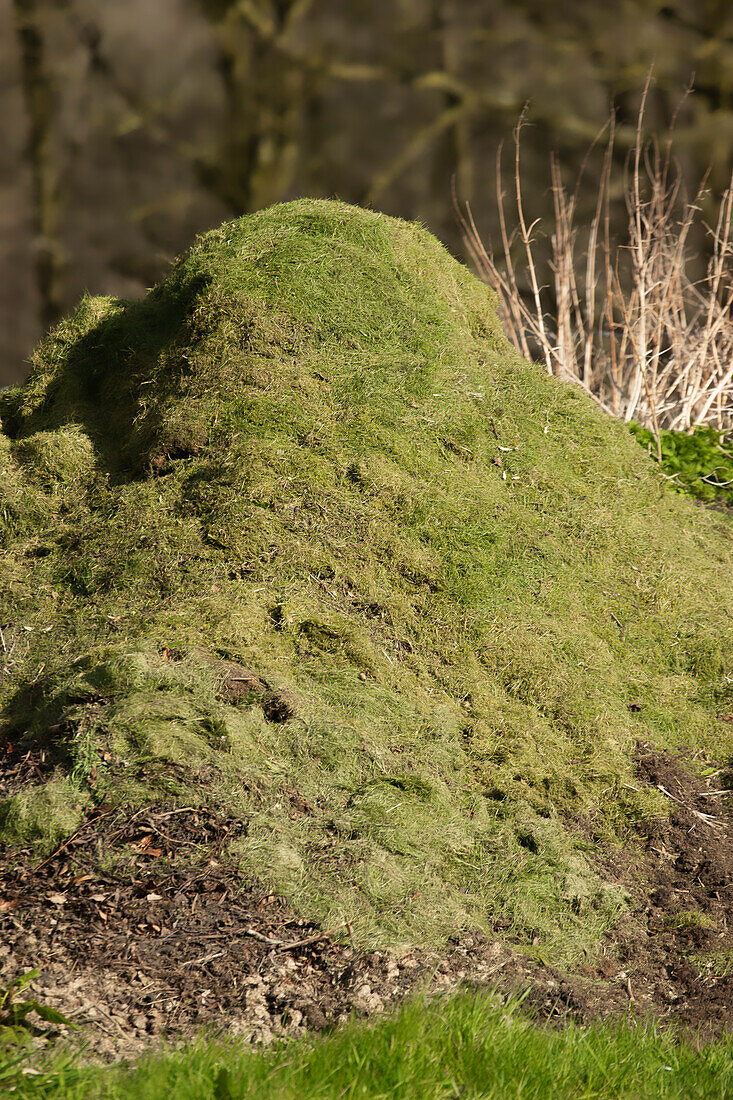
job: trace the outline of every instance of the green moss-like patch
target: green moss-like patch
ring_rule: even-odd
[[[140,304],[90,298],[39,347],[28,384],[1,397],[0,543],[4,556],[0,593],[4,644],[3,731],[12,743],[42,744],[58,771],[46,785],[69,783],[98,800],[206,800],[243,823],[231,854],[308,916],[333,924],[349,918],[361,943],[436,942],[465,925],[498,927],[552,957],[574,957],[615,920],[625,898],[592,870],[584,840],[566,822],[582,818],[610,843],[621,843],[631,822],[660,812],[658,801],[631,779],[635,741],[729,757],[733,750],[730,726],[715,720],[733,692],[733,529],[729,521],[671,493],[624,426],[605,417],[578,388],[559,383],[517,357],[499,331],[492,294],[420,227],[336,203],[301,200],[249,216],[204,235]],[[43,834],[43,815],[21,809],[31,796],[26,791],[4,804],[3,820]],[[65,812],[47,816],[56,831],[74,826]]]
[[[55,776],[43,785],[31,787],[18,793],[13,799],[0,804],[0,826],[4,839],[21,843],[37,841],[41,850],[49,851],[81,824],[83,811],[90,801],[88,792],[82,790],[67,776]]]
[[[661,431],[658,445],[651,431],[631,421],[630,428],[640,444],[656,459],[660,460],[661,467],[673,487],[704,501],[724,503],[729,506],[733,505],[733,439],[730,435],[709,425],[699,426],[690,431],[674,430]]]

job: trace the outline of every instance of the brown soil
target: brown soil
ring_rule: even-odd
[[[523,993],[542,1018],[573,1017],[583,1022],[626,1014],[667,1020],[700,1031],[703,1037],[719,1033],[733,1024],[733,852],[731,775],[699,779],[685,763],[641,744],[638,755],[638,783],[657,786],[670,800],[670,819],[643,830],[625,849],[598,863],[604,878],[623,882],[632,897],[631,909],[617,930],[600,944],[596,961],[568,975],[541,964],[506,942],[476,932],[456,934],[442,953],[417,950],[401,955],[356,952],[349,944],[348,928],[329,932],[294,918],[277,898],[246,882],[221,854],[242,826],[199,807],[132,811],[100,805],[58,852],[43,862],[26,850],[0,862],[0,987],[35,966],[42,970],[33,987],[35,997],[83,1026],[78,1033],[93,1053],[109,1059],[139,1054],[164,1036],[175,1043],[206,1027],[267,1042],[275,1036],[323,1029],[353,1014],[377,1014],[416,989],[435,994],[467,985]],[[7,749],[0,772],[0,794],[39,779],[47,769],[43,757]],[[54,1037],[59,1029],[37,1032],[38,1042]]]
[[[618,937],[619,956],[632,977],[636,976],[641,1002],[708,1032],[729,1028],[733,1020],[733,809],[731,794],[733,773],[722,770],[706,780],[690,773],[682,761],[655,751],[651,745],[640,745],[637,762],[638,780],[656,787],[671,801],[670,820],[645,827],[642,832],[646,855],[644,872],[648,880],[647,891],[636,887],[638,926]],[[727,971],[723,962],[727,952]]]

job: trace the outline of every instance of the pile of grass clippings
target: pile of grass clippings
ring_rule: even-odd
[[[49,850],[77,827],[90,803],[210,805],[242,822],[228,855],[307,917],[332,927],[349,918],[360,944],[436,943],[465,926],[497,929],[555,960],[578,958],[624,910],[624,893],[593,871],[591,843],[622,844],[634,823],[669,810],[664,795],[631,779],[636,739],[718,760],[733,756],[733,728],[716,720],[733,698],[733,525],[672,492],[623,424],[606,417],[577,386],[560,383],[521,359],[499,331],[494,296],[421,227],[334,202],[301,200],[243,218],[202,236],[142,302],[88,298],[38,348],[27,384],[0,397],[0,508],[2,655],[0,740],[43,747],[48,771],[0,804],[2,838]]]

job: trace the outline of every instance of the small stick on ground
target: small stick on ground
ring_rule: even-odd
[[[284,951],[292,950],[313,944],[328,939],[336,932],[345,927],[349,927],[348,922],[343,922],[342,924],[334,928],[300,940],[287,942],[280,939],[264,935],[251,928],[246,929],[244,934],[268,945]]]
[[[181,965],[183,967],[198,965],[203,965],[224,954],[224,951],[218,951],[204,956],[197,959],[184,961]]]
[[[345,927],[348,927],[348,922],[343,922],[342,924],[330,930],[311,937],[292,942],[282,944],[281,950],[291,950],[302,947],[311,945],[323,940],[329,939],[334,933]]]

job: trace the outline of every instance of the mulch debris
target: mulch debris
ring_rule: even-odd
[[[399,955],[357,951],[350,941],[350,926],[325,930],[294,916],[283,901],[248,881],[225,858],[226,849],[244,827],[201,806],[128,808],[100,805],[90,813],[79,830],[46,860],[24,850],[0,860],[0,987],[35,966],[41,970],[32,995],[83,1026],[78,1033],[90,1054],[109,1059],[138,1055],[164,1037],[175,1044],[206,1028],[268,1044],[276,1037],[323,1030],[356,1014],[367,1016],[384,1011],[417,989],[431,996],[465,986],[523,993],[540,1018],[561,1021],[569,1015],[583,1023],[628,1014],[666,1020],[700,1031],[701,1036],[719,1034],[733,1024],[733,975],[718,964],[723,952],[733,953],[733,847],[730,776],[697,777],[684,762],[640,744],[637,781],[660,789],[670,801],[670,818],[645,828],[633,844],[599,862],[600,874],[624,883],[632,898],[630,913],[600,946],[596,961],[568,975],[531,959],[512,944],[475,932],[459,932],[442,952],[415,950]],[[37,782],[45,763],[34,755],[5,753],[0,792],[19,782]],[[58,1028],[38,1032],[38,1043],[56,1037]]]
[[[644,877],[636,890],[639,918],[635,932],[619,938],[620,957],[647,1007],[657,1006],[663,1016],[681,1019],[706,1033],[717,1033],[733,1025],[733,771],[722,769],[704,779],[688,770],[682,761],[655,750],[652,745],[640,744],[637,757],[638,780],[658,789],[670,803],[669,819],[645,825],[641,831],[646,851]]]

